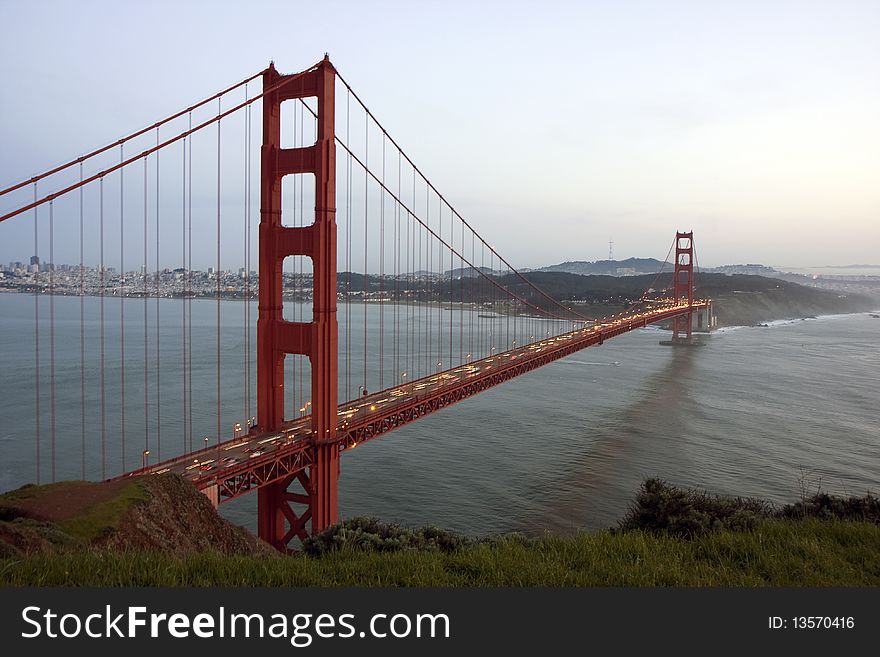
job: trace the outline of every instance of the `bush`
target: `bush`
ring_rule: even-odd
[[[303,552],[308,555],[317,557],[329,552],[346,548],[352,548],[369,552],[393,552],[405,550],[414,550],[438,552],[454,552],[469,544],[469,539],[434,526],[429,526],[419,529],[406,528],[394,523],[384,523],[375,518],[367,517],[356,517],[330,527],[315,536],[309,537],[303,542]]]
[[[718,529],[747,530],[754,528],[759,520],[773,515],[773,506],[761,500],[737,497],[715,496],[701,491],[680,489],[662,480],[653,478],[645,480],[626,515],[617,523],[620,531],[638,530],[667,533],[682,537],[691,537]]]
[[[820,492],[801,501],[783,507],[778,513],[779,518],[793,519],[808,518],[850,520],[880,523],[880,499],[869,494],[862,497],[853,497],[843,498]]]

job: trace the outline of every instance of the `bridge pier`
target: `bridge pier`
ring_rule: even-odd
[[[691,331],[689,336],[675,335],[669,340],[663,340],[658,343],[664,346],[703,346],[706,344],[699,336],[707,335],[715,328],[716,320],[713,313],[711,302],[706,305],[696,308],[688,315],[691,320]]]
[[[218,485],[214,484],[206,488],[200,489],[200,492],[206,496],[211,503],[215,510],[219,507],[219,489]]]

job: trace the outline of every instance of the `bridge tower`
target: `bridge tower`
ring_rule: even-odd
[[[689,232],[676,232],[676,238],[675,270],[674,272],[673,295],[677,303],[683,299],[687,299],[689,305],[693,305],[694,295],[693,262],[693,231]],[[678,316],[673,319],[673,331],[672,342],[691,342],[692,334],[693,312],[689,312],[685,315]]]
[[[263,90],[271,90],[263,97],[263,142],[261,152],[261,208],[259,230],[259,309],[257,327],[257,421],[259,431],[279,431],[284,420],[284,363],[286,354],[308,355],[312,365],[311,424],[313,440],[310,469],[258,489],[258,536],[280,550],[286,550],[293,538],[305,539],[309,521],[313,534],[338,521],[339,448],[336,442],[338,347],[336,256],[337,251],[335,133],[335,71],[327,55],[316,67],[297,75],[280,75],[271,63],[263,76]],[[285,256],[303,255],[312,259],[314,282],[312,322],[287,322],[282,317],[282,267]],[[308,97],[317,98],[317,139],[314,145],[297,148],[281,148],[281,102]],[[301,227],[282,226],[282,178],[286,175],[313,173],[315,178],[315,223]]]

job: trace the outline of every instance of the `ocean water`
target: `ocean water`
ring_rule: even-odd
[[[658,345],[668,334],[650,326],[565,358],[344,454],[339,498],[342,516],[371,515],[413,526],[432,524],[475,535],[506,531],[559,532],[610,527],[625,512],[643,478],[652,476],[718,493],[761,497],[779,503],[796,500],[804,489],[850,494],[880,491],[880,387],[880,320],[863,313],[719,330],[707,338],[704,348],[671,348]],[[161,436],[157,435],[154,298],[146,304],[149,320],[146,419],[144,397],[143,300],[125,300],[125,448],[123,452],[118,299],[105,299],[103,427],[101,421],[99,299],[84,299],[85,414],[80,393],[80,298],[55,298],[55,479],[112,476],[140,464],[144,447],[168,457],[184,450],[181,300],[160,300],[160,344]],[[0,400],[0,489],[7,490],[36,480],[34,298],[26,295],[0,294],[0,361],[3,367]],[[217,432],[216,303],[193,302],[193,433],[195,443]],[[221,301],[221,430],[256,410],[244,397],[244,303]],[[40,480],[52,480],[48,324],[40,325]],[[222,513],[241,525],[255,527],[256,494],[222,505]],[[353,322],[366,312],[368,332],[378,330],[378,309],[352,306]],[[351,368],[356,386],[363,354],[354,347]],[[468,313],[454,317],[455,331],[471,326]],[[307,368],[288,372],[292,384],[308,377]],[[39,299],[41,320],[48,318],[48,298]],[[291,392],[293,406],[303,403],[303,388]],[[341,342],[345,342],[345,308],[340,312]],[[385,323],[394,309],[384,308]]]

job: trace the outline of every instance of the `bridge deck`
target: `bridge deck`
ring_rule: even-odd
[[[686,304],[666,305],[616,319],[603,319],[592,325],[466,364],[340,405],[335,443],[346,453],[356,446],[457,402],[568,355],[635,329],[666,320],[706,306],[708,301],[698,301],[692,307]],[[197,488],[207,491],[216,487],[218,502],[228,501],[266,484],[296,473],[312,464],[312,437],[310,415],[286,423],[280,431],[268,433],[255,432],[122,475],[124,477],[174,472],[192,481]]]

